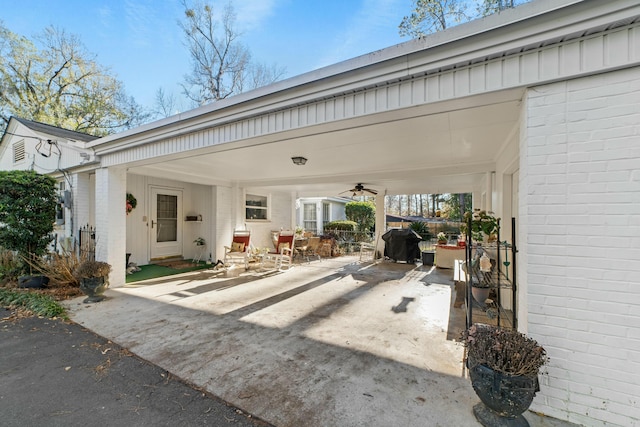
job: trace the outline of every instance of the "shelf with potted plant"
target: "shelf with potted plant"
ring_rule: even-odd
[[[472,213],[468,212],[464,215],[465,223],[461,230],[467,237],[464,270],[465,281],[467,285],[466,299],[467,303],[467,327],[473,324],[474,308],[477,315],[481,315],[482,320],[506,326],[517,327],[516,310],[517,305],[515,271],[516,273],[516,246],[500,239],[500,219],[485,211],[476,210]],[[507,291],[505,295],[500,291],[509,289],[511,293],[510,304],[504,304],[501,298],[509,296]],[[515,218],[512,218],[512,242],[515,242]]]
[[[197,237],[193,242],[196,247],[196,255],[193,259],[194,261],[199,263],[202,259],[203,256],[205,252],[206,244],[206,240],[202,237]]]

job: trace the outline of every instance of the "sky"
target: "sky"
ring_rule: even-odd
[[[126,91],[142,106],[152,109],[158,88],[178,97],[181,91],[179,84],[190,69],[190,59],[178,21],[182,19],[184,9],[180,0],[1,0],[0,19],[9,30],[32,40],[48,26],[52,25],[79,37],[89,52],[95,55],[98,63],[109,68],[116,77],[124,83]],[[407,41],[398,35],[398,26],[404,16],[410,13],[412,0],[233,0],[237,16],[236,27],[242,34],[241,42],[250,50],[254,61],[286,68],[284,79]],[[227,0],[212,2],[221,7],[227,4]]]

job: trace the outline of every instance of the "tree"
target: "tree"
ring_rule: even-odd
[[[414,10],[410,15],[403,18],[399,26],[399,32],[401,36],[411,36],[415,38],[443,30],[447,28],[454,23],[458,23],[469,19],[465,12],[467,6],[460,0],[413,0]]]
[[[53,27],[49,27],[37,38],[38,46],[28,39],[11,32],[0,21],[0,110],[1,124],[4,128],[12,115],[49,124],[67,129],[100,136],[136,126],[145,121],[148,117],[134,99],[126,95],[122,83],[109,74],[109,70],[96,63],[93,56],[88,54],[78,38]]]
[[[224,9],[218,18],[211,4],[199,2],[191,7],[183,0],[185,11],[185,20],[179,24],[185,35],[192,61],[192,72],[185,76],[185,81],[182,85],[185,96],[199,105],[210,103],[252,89],[272,83],[280,78],[284,73],[284,69],[252,63],[250,51],[240,42],[240,33],[235,30],[235,12],[230,2]]]
[[[345,214],[348,220],[355,221],[358,225],[358,231],[368,231],[375,223],[375,206],[372,202],[366,201],[354,201],[352,202],[348,202],[345,206]]]
[[[153,110],[154,117],[158,117],[163,118],[179,113],[182,108],[178,107],[176,99],[174,95],[165,93],[164,88],[158,88],[156,92],[155,97],[154,112]]]
[[[465,193],[463,194],[449,194],[445,196],[443,210],[443,216],[451,220],[461,221],[464,213],[472,210],[472,193]]]
[[[484,0],[478,7],[478,12],[480,16],[487,16],[501,11],[509,8],[513,8],[522,3],[529,1],[530,0],[524,0],[519,1],[513,0]]]
[[[473,19],[490,15],[501,11],[508,8],[512,8],[530,0],[475,0],[471,1],[465,0],[413,0],[413,10],[411,14],[403,18],[399,26],[399,34],[402,36],[409,36],[415,38],[421,37],[431,33],[441,31],[453,25]],[[476,5],[476,15],[471,15],[467,13],[467,7],[470,3]]]
[[[16,171],[0,171],[0,246],[6,249],[16,251],[24,258],[43,255],[52,239],[51,234],[54,226],[56,209],[56,182],[51,176],[41,175],[33,171]]]

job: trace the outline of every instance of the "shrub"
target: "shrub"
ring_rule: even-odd
[[[356,223],[359,231],[368,231],[375,223],[375,205],[370,202],[357,202],[348,202],[345,206],[345,214],[347,219]]]
[[[51,235],[55,219],[56,203],[57,198],[54,178],[31,171],[0,171],[0,246],[10,250],[16,251],[24,258],[43,255],[52,239]]]
[[[23,271],[24,267],[23,263],[20,258],[14,251],[7,250],[3,248],[0,248],[0,283],[3,282],[15,281],[18,277]]]
[[[339,220],[326,223],[323,228],[325,232],[336,231],[348,231],[352,232],[356,231],[358,225],[356,222],[348,220]]]
[[[427,223],[420,221],[415,221],[410,224],[409,228],[410,228],[421,236],[423,240],[430,240],[433,236],[429,228]]]

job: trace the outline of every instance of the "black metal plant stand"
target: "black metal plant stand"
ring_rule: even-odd
[[[480,307],[486,312],[494,313],[498,327],[507,326],[517,330],[517,269],[516,256],[517,252],[516,243],[516,227],[515,218],[511,219],[512,230],[511,243],[500,241],[500,220],[498,220],[497,240],[495,260],[496,264],[490,273],[483,273],[481,278],[472,267],[473,252],[472,227],[472,217],[467,220],[467,229],[465,259],[465,274],[466,286],[465,301],[467,310],[466,317],[466,328],[474,324],[474,307],[478,308],[479,304],[475,303],[472,293],[473,283],[489,282],[489,288],[495,290],[496,300],[491,308]],[[501,289],[512,289],[511,313],[510,317],[503,307],[501,299]],[[510,265],[512,269],[512,275],[509,279],[508,271]],[[509,249],[511,253],[511,262],[506,253]],[[505,258],[503,261],[501,254],[503,248],[505,252]],[[489,247],[484,247],[481,249],[486,251]]]

